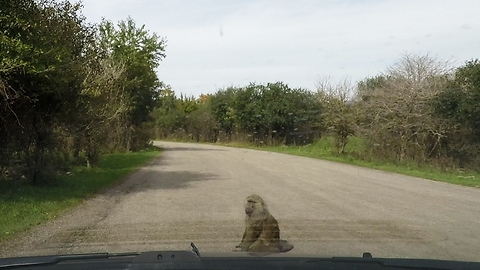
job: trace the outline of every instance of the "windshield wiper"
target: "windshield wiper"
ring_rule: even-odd
[[[73,260],[103,259],[105,259],[116,255],[105,253],[94,253],[90,254],[80,254],[64,255],[44,256],[28,257],[24,257],[10,258],[0,259],[0,268],[10,268],[28,266],[33,266],[50,265],[57,264],[64,261]]]
[[[480,262],[469,262],[423,259],[372,258],[371,253],[364,253],[362,257],[343,257],[319,258],[307,256],[280,256],[276,254],[252,254],[248,253],[242,254],[220,254],[212,253],[202,257],[193,242],[190,251],[157,251],[138,253],[120,253],[116,254],[102,253],[31,257],[0,259],[0,269],[18,269],[22,268],[35,269],[67,269],[71,270],[80,269],[161,269],[249,269],[351,269],[382,269],[433,269],[440,270],[455,269],[476,270],[480,269]]]
[[[123,261],[128,264],[161,265],[166,269],[175,269],[179,268],[196,269],[202,268],[202,262],[195,252],[189,251],[175,251],[133,253],[122,253],[114,254],[104,253],[82,254],[48,256],[23,257],[0,259],[0,269],[7,269],[27,267],[39,267],[57,265],[64,263],[74,263],[79,262],[86,263],[90,261],[94,262],[98,262],[101,260],[124,257],[130,259]]]
[[[100,260],[123,257],[131,257],[131,264],[161,264],[168,269],[181,267],[198,269],[202,264],[198,248],[191,242],[191,247],[192,251],[176,251],[132,253],[101,253],[83,254],[61,255],[46,256],[24,257],[10,258],[0,259],[0,269],[41,266],[56,265],[61,263],[77,261]]]

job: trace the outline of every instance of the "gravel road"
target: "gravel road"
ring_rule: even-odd
[[[282,237],[295,245],[291,253],[300,254],[305,253],[326,256],[360,256],[364,252],[371,252],[374,257],[395,257],[480,260],[480,189],[465,187],[325,161],[253,150],[204,145],[163,142],[155,142],[164,149],[162,155],[115,187],[90,199],[58,219],[37,227],[14,240],[2,244],[2,257],[32,255],[96,252],[118,252],[175,249],[186,250],[192,240],[202,252],[231,251],[241,239],[244,227],[243,199],[252,193],[257,193],[264,198],[271,212],[279,221]]]

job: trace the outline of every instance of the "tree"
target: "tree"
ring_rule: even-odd
[[[96,164],[102,152],[108,151],[110,149],[115,149],[115,145],[110,145],[107,134],[115,133],[113,126],[120,121],[122,115],[128,112],[128,100],[123,90],[121,77],[124,71],[124,67],[115,62],[110,58],[93,58],[84,68],[84,79],[81,92],[75,107],[70,110],[71,122],[65,124],[74,140],[73,155],[78,160],[80,150],[84,150],[86,165],[89,167]]]
[[[480,61],[477,59],[466,62],[464,66],[460,67],[455,71],[454,78],[447,83],[443,90],[432,101],[436,114],[444,119],[448,120],[448,124],[452,127],[452,131],[447,141],[449,146],[449,154],[460,161],[461,166],[470,166],[477,170],[479,169],[478,165],[480,161],[480,85]]]
[[[196,109],[187,114],[185,120],[185,128],[191,139],[197,142],[216,142],[218,135],[218,122],[214,118],[211,112],[211,104],[210,106],[211,99],[211,95],[201,95],[196,101]]]
[[[184,115],[184,113],[179,112],[176,105],[178,101],[176,96],[170,85],[165,85],[163,89],[160,90],[158,105],[151,114],[155,122],[155,136],[158,138],[168,138],[170,134],[174,134],[176,130],[182,126]]]
[[[454,80],[449,81],[445,88],[445,91],[438,94],[436,106],[436,111],[443,116],[454,119],[459,123],[469,128],[474,132],[476,136],[480,136],[480,61],[476,59],[467,62],[464,66],[457,69],[454,75]]]
[[[258,85],[252,84],[236,91],[232,105],[232,111],[235,121],[235,126],[250,135],[257,142],[263,144],[282,143],[306,143],[311,141],[315,136],[319,114],[320,116],[321,107],[311,92],[303,89],[292,89],[287,85],[281,82],[277,82],[264,85]]]
[[[116,63],[124,66],[125,70],[122,75],[122,80],[123,90],[128,100],[128,111],[118,123],[118,128],[125,132],[122,132],[123,138],[116,138],[124,145],[125,149],[130,150],[134,149],[145,143],[149,139],[141,134],[141,124],[149,120],[149,115],[157,104],[159,97],[159,91],[162,85],[155,72],[161,60],[166,56],[164,52],[165,50],[166,40],[160,37],[155,33],[151,34],[146,30],[144,25],[138,28],[133,20],[129,17],[124,21],[120,21],[116,28],[111,22],[104,20],[100,25],[100,35],[101,45],[110,56]]]
[[[288,143],[304,144],[312,141],[317,135],[321,112],[320,104],[312,92],[302,89],[293,89],[281,82],[260,85],[253,84],[243,87],[230,87],[211,95],[202,95],[198,98],[180,96],[172,102],[169,97],[162,98],[166,103],[162,102],[162,106],[154,111],[154,116],[162,137],[168,137],[168,134],[174,134],[175,138],[184,138],[186,133],[191,140],[212,142],[217,141],[229,141],[233,139],[242,140],[247,139],[260,144],[269,144]],[[170,104],[176,104],[175,110]]]
[[[217,91],[210,99],[211,112],[214,119],[218,122],[219,128],[226,136],[221,140],[231,141],[231,136],[235,130],[235,125],[236,121],[233,107],[234,107],[235,94],[239,91],[239,88],[231,87],[225,88],[227,89]]]
[[[0,59],[0,115],[0,155],[7,158],[2,158],[0,166],[9,166],[11,159],[23,164],[26,169],[21,174],[34,183],[39,183],[46,168],[56,165],[53,158],[58,141],[55,132],[55,125],[68,107],[73,106],[80,92],[82,79],[81,70],[85,60],[85,52],[92,37],[93,29],[84,22],[84,18],[79,14],[80,4],[72,4],[67,1],[48,1],[20,0],[18,1],[1,1],[0,8],[1,40]]]
[[[354,88],[348,79],[346,79],[342,82],[332,86],[329,81],[326,79],[317,83],[317,92],[318,98],[324,109],[323,115],[324,117],[324,124],[327,130],[335,138],[335,146],[339,154],[345,153],[346,144],[347,146],[349,136],[354,135],[355,133],[357,117],[356,108],[356,104],[353,103],[351,96],[354,92]]]
[[[448,131],[449,127],[446,123],[433,116],[430,101],[438,92],[446,81],[446,76],[449,72],[448,63],[439,61],[434,57],[406,54],[384,74],[379,77],[368,79],[359,84],[357,101],[361,110],[359,115],[362,126],[362,133],[369,143],[369,147],[375,156],[402,161],[412,161],[423,162],[440,155],[442,139]]]

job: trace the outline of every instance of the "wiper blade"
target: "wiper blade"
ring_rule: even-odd
[[[99,259],[104,259],[110,257],[115,254],[101,253],[94,253],[90,254],[82,254],[62,255],[46,256],[26,257],[8,258],[4,259],[0,259],[0,268],[10,268],[28,266],[32,266],[51,265],[70,260],[76,260]]]
[[[137,263],[148,264],[150,263],[167,265],[171,267],[185,266],[190,267],[197,267],[202,266],[200,258],[200,254],[198,249],[193,242],[189,245],[191,246],[191,251],[169,251],[165,252],[121,253],[97,253],[83,254],[61,255],[27,257],[21,257],[0,259],[0,269],[17,268],[31,266],[43,266],[54,265],[69,261],[79,261],[98,260],[122,257],[132,257],[131,263]]]
[[[61,264],[67,262],[87,262],[90,260],[102,260],[123,257],[130,257],[127,262],[134,264],[151,264],[158,265],[162,264],[166,269],[187,268],[197,269],[203,266],[200,258],[198,249],[192,244],[192,251],[162,251],[158,252],[154,251],[150,252],[134,253],[99,253],[83,254],[61,255],[45,256],[23,257],[10,258],[0,259],[0,269],[18,268],[27,267],[38,267]]]
[[[294,269],[298,268],[311,269],[327,268],[332,269],[385,269],[428,269],[432,270],[461,269],[469,269],[476,270],[480,269],[480,262],[469,262],[423,259],[373,258],[368,252],[361,257],[341,257],[319,258],[307,256],[292,257],[284,256],[276,256],[272,254],[246,254],[221,254],[213,253],[201,258],[197,247],[192,244],[192,251],[156,251],[137,253],[120,253],[116,254],[106,253],[29,257],[0,259],[0,269],[12,269],[28,267],[30,269],[37,267],[41,269],[56,267],[58,264],[59,269],[86,269],[90,268],[105,269],[110,269],[114,266],[119,269],[226,269],[236,269],[240,270],[256,268],[267,269]]]

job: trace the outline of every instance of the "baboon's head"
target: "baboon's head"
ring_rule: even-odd
[[[253,215],[264,214],[267,210],[264,200],[258,195],[254,194],[247,197],[245,203],[245,212],[248,217],[252,216]]]

